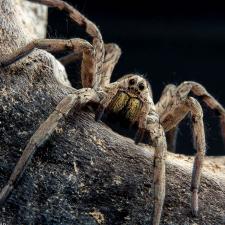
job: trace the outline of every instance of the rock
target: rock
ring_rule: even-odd
[[[85,109],[80,113],[76,113],[60,123],[56,131],[45,145],[38,149],[31,163],[4,206],[0,211],[0,223],[11,224],[81,224],[86,225],[109,224],[145,225],[150,224],[152,209],[152,173],[153,149],[145,145],[135,145],[132,139],[127,138],[116,133],[103,123],[96,123],[89,109]],[[56,76],[57,64],[54,57],[44,51],[35,50],[32,54],[6,69],[0,69],[0,189],[6,183],[29,138],[54,109],[60,100],[74,89],[57,81]],[[225,206],[225,181],[224,171],[210,169],[210,167],[205,167],[202,178],[200,193],[200,214],[198,218],[192,218],[190,207],[190,184],[193,159],[169,153],[167,161],[167,184],[165,204],[161,224],[182,225],[180,224],[219,225],[224,224]],[[28,42],[30,38],[24,34],[23,24],[18,20],[12,0],[1,1],[0,8],[0,60],[20,46]]]

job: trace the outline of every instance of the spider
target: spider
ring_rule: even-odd
[[[193,215],[197,216],[198,212],[198,194],[201,174],[206,147],[202,108],[198,101],[193,97],[188,96],[191,92],[195,95],[200,97],[209,107],[217,112],[220,118],[223,138],[225,135],[225,110],[221,105],[214,97],[210,95],[204,87],[198,83],[191,81],[186,81],[177,86],[171,84],[166,86],[158,102],[155,105],[152,98],[152,90],[149,82],[141,76],[136,74],[129,74],[124,76],[115,82],[110,83],[112,72],[121,54],[121,50],[117,45],[112,43],[108,44],[104,43],[100,32],[94,23],[90,21],[69,4],[61,0],[30,0],[30,1],[57,8],[66,12],[73,21],[84,28],[87,33],[92,39],[92,44],[86,41],[78,38],[66,40],[62,39],[41,39],[35,40],[23,47],[19,49],[0,64],[3,67],[9,66],[27,55],[35,48],[39,48],[51,52],[56,52],[71,51],[71,53],[60,60],[65,65],[79,58],[82,59],[81,68],[81,79],[83,88],[74,91],[74,93],[64,97],[47,119],[40,126],[29,140],[6,185],[5,185],[0,193],[0,206],[4,203],[17,183],[31,160],[34,153],[38,148],[46,142],[57,127],[59,121],[67,117],[75,107],[80,109],[88,104],[97,104],[97,108],[95,117],[96,121],[100,121],[105,110],[117,113],[123,112],[124,117],[129,120],[131,124],[137,123],[138,129],[135,138],[136,145],[142,140],[145,133],[149,135],[150,139],[150,144],[155,148],[154,159],[153,192],[154,204],[153,209],[152,224],[156,225],[160,224],[165,195],[165,163],[167,148],[167,142],[165,133],[170,134],[170,138],[173,142],[176,126],[190,113],[192,117],[194,145],[197,152],[195,157],[192,175],[191,188],[192,195],[191,206]]]

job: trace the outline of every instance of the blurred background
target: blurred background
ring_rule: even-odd
[[[116,42],[121,48],[123,53],[114,71],[112,79],[113,81],[125,74],[132,72],[137,72],[144,75],[150,82],[153,89],[154,101],[157,101],[165,85],[169,83],[178,84],[186,80],[194,80],[204,85],[211,94],[225,106],[225,7],[223,3],[218,1],[203,2],[199,1],[130,1],[105,1],[104,3],[100,1],[83,0],[71,1],[68,2],[74,6],[82,13],[96,24],[100,29],[105,42]],[[64,38],[79,37],[90,40],[82,29],[72,23],[65,14],[54,9],[49,9],[48,38]],[[203,105],[202,103],[205,114],[204,122],[205,122],[208,155],[225,155],[225,150],[220,133],[219,121],[215,113]],[[187,119],[179,127],[177,149],[179,153],[192,154],[196,151],[192,148],[191,122]],[[75,63],[66,67],[71,81],[75,87],[80,87],[80,78],[73,75],[79,71],[79,63]]]

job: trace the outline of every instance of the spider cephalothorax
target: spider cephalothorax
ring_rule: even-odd
[[[171,134],[169,139],[173,141],[173,135],[179,123],[187,114],[191,113],[193,128],[193,135],[195,146],[197,152],[194,163],[191,185],[192,199],[191,204],[193,216],[198,214],[198,194],[201,174],[205,152],[205,137],[203,119],[203,114],[201,106],[195,98],[189,96],[191,91],[194,95],[200,96],[209,107],[217,112],[220,118],[222,129],[222,135],[225,136],[225,110],[215,98],[209,94],[203,86],[195,82],[189,81],[183,82],[179,86],[171,85],[166,86],[159,101],[154,105],[150,84],[143,77],[133,74],[126,75],[115,82],[110,83],[111,74],[121,54],[120,48],[115,44],[105,44],[102,39],[101,33],[96,26],[73,7],[61,0],[29,0],[35,2],[40,3],[66,11],[74,22],[84,27],[86,31],[92,38],[92,43],[77,38],[68,40],[60,39],[49,39],[35,40],[16,51],[4,61],[0,63],[4,67],[9,66],[16,61],[24,57],[28,54],[35,48],[40,48],[52,52],[60,52],[69,50],[73,53],[64,57],[61,61],[64,65],[80,57],[82,61],[81,66],[81,77],[83,88],[79,90],[74,89],[74,93],[64,97],[47,119],[39,127],[28,142],[26,147],[6,185],[5,185],[0,193],[0,205],[3,204],[15,186],[38,147],[46,142],[51,134],[55,131],[60,120],[68,116],[75,107],[82,107],[89,103],[93,103],[98,105],[96,112],[96,120],[100,120],[105,110],[111,111],[115,113],[122,113],[124,117],[132,123],[137,123],[138,127],[135,142],[141,141],[145,132],[149,134],[151,143],[155,150],[154,157],[154,167],[153,190],[154,206],[152,220],[152,225],[159,225],[165,196],[165,162],[167,147],[167,142],[165,136],[165,132]]]
[[[138,122],[143,107],[147,104],[148,104],[149,100],[151,97],[151,91],[149,83],[142,77],[140,75],[130,74],[123,77],[117,81],[118,83],[118,88],[117,92],[114,96],[109,104],[108,103],[107,110],[109,111],[124,116],[124,118],[128,120],[132,123]]]

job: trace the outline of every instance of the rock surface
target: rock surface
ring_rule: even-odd
[[[71,224],[87,225],[108,224],[146,225],[150,223],[152,208],[152,165],[153,149],[144,145],[135,146],[131,139],[122,136],[114,132],[103,123],[96,123],[93,118],[93,114],[87,110],[83,110],[82,113],[72,115],[64,121],[60,123],[55,133],[43,147],[39,148],[28,168],[5,205],[0,210],[0,223],[11,224]],[[60,100],[66,95],[73,92],[73,88],[65,86],[57,81],[55,74],[59,68],[54,58],[50,54],[36,49],[32,54],[6,69],[0,69],[0,189],[6,183],[8,178],[28,141],[31,136],[38,127],[49,115]],[[193,158],[176,155],[169,153],[167,161],[167,186],[165,204],[162,219],[162,224],[167,225],[225,225],[225,177],[223,167],[213,165],[209,163],[205,166],[200,189],[200,214],[198,218],[192,218],[190,211],[190,183]],[[0,59],[26,43],[30,40],[23,25],[19,19],[12,0],[0,0]]]

